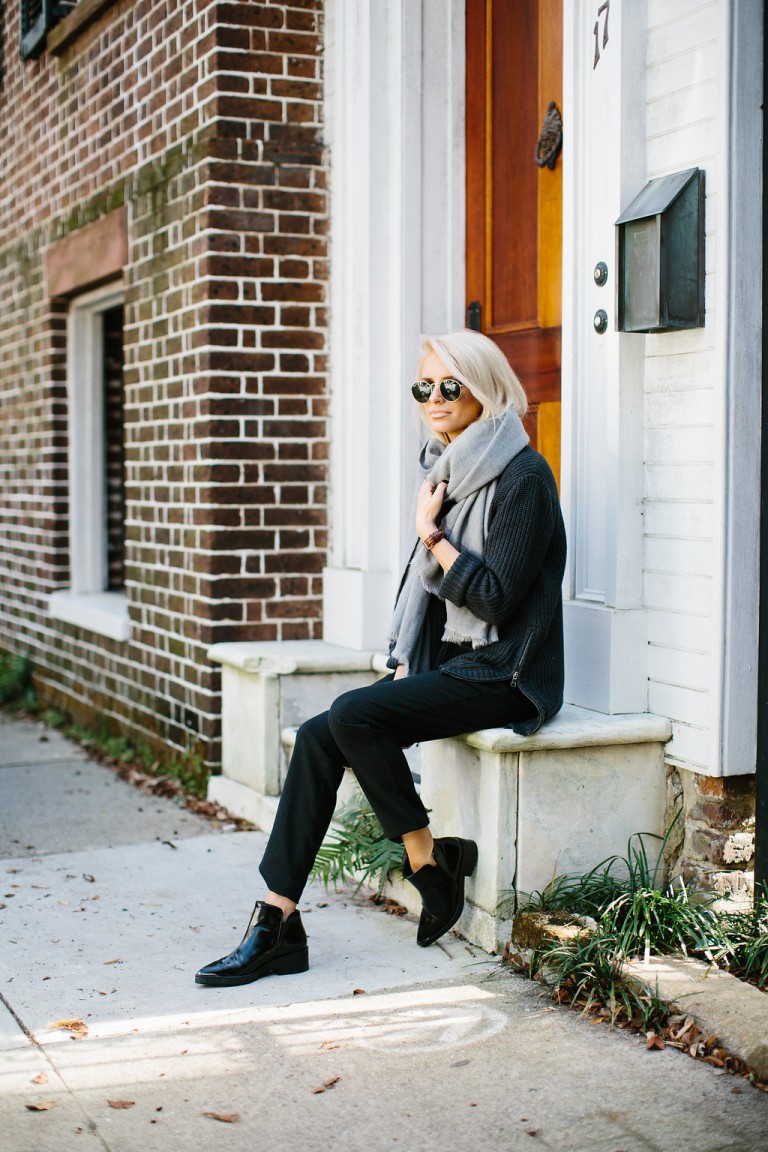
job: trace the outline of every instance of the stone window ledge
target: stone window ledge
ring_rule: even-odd
[[[231,667],[249,675],[282,676],[300,674],[322,674],[338,672],[378,671],[379,654],[335,645],[323,641],[303,640],[288,641],[230,642],[216,644],[208,650],[208,657],[212,662]]]
[[[118,0],[80,0],[76,8],[63,19],[56,27],[49,32],[46,41],[46,51],[53,56],[61,55],[71,43],[107,10],[115,4]]]
[[[59,591],[50,595],[48,602],[48,610],[51,617],[105,636],[118,641],[127,641],[130,636],[130,624],[126,595],[121,593],[107,592],[84,594],[76,594],[69,591]]]

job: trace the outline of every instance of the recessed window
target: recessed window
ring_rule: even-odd
[[[78,0],[20,0],[20,52],[22,59],[36,58],[42,53],[45,47],[47,33],[77,5]]]
[[[117,639],[128,639],[129,627],[124,582],[125,500],[123,346],[123,288],[114,284],[75,298],[70,305],[67,334],[68,417],[69,439],[69,524],[71,589],[52,594],[48,608],[53,616]]]

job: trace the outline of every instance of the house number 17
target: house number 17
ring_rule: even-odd
[[[609,40],[609,30],[608,26],[609,14],[610,0],[605,0],[598,9],[597,14],[597,18],[594,25],[594,55],[593,70],[596,68],[600,58],[599,34],[600,18],[604,13],[602,41],[602,46],[604,50]]]

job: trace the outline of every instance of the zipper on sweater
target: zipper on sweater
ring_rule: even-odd
[[[523,667],[528,650],[533,640],[534,634],[534,629],[529,634],[529,635],[522,653],[512,677],[511,684],[512,688],[518,688],[520,675]]]

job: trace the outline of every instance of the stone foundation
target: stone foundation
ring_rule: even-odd
[[[672,876],[681,875],[687,884],[737,901],[739,905],[747,905],[753,899],[754,885],[755,814],[755,775],[711,777],[694,773],[678,767],[668,769],[668,828],[678,808],[683,813],[670,837],[667,854]]]

